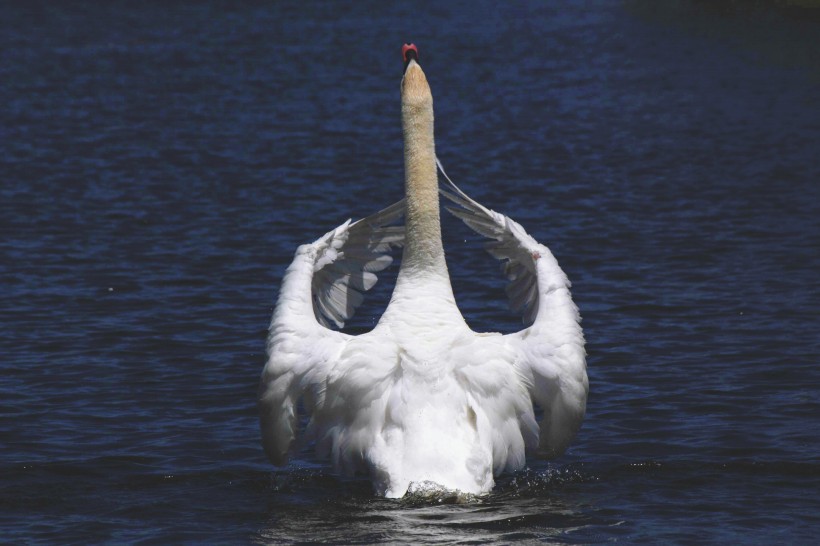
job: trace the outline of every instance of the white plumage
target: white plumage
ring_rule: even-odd
[[[300,397],[310,417],[303,439],[314,443],[319,454],[329,456],[336,471],[347,476],[361,472],[371,477],[376,493],[390,497],[402,497],[411,485],[431,482],[443,488],[471,494],[487,493],[494,485],[493,474],[524,467],[526,448],[548,458],[562,453],[573,438],[583,419],[588,389],[583,338],[578,311],[571,298],[568,279],[547,247],[537,243],[518,223],[475,202],[454,185],[442,170],[444,187],[439,191],[434,145],[432,97],[424,74],[415,59],[409,59],[402,83],[402,112],[405,146],[405,198],[382,211],[356,222],[346,222],[310,244],[300,246],[283,280],[268,339],[269,358],[261,378],[259,404],[264,447],[273,464],[286,464],[300,423],[296,411]],[[447,208],[478,233],[490,239],[486,249],[505,264],[511,306],[524,314],[525,329],[513,334],[475,333],[466,325],[455,303],[442,247],[439,217],[439,192],[454,205]],[[388,307],[373,331],[355,337],[329,328],[332,323],[341,328],[361,304],[364,293],[376,283],[376,273],[391,265],[390,248],[404,246],[401,270]],[[540,428],[535,419],[533,401],[544,410]],[[404,218],[404,225],[391,225]]]

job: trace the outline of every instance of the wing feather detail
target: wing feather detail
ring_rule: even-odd
[[[535,257],[549,251],[532,238],[518,223],[508,217],[488,209],[468,196],[453,183],[437,160],[439,169],[446,181],[446,188],[440,188],[440,193],[457,206],[446,206],[447,210],[459,218],[469,227],[481,235],[490,239],[485,245],[485,249],[496,259],[502,260],[502,270],[511,283],[507,288],[511,308],[515,311],[523,314],[522,320],[527,327],[534,322],[539,302],[539,292],[536,287],[537,278],[536,273]]]
[[[538,454],[549,457],[560,455],[573,439],[583,419],[588,391],[584,342],[578,310],[571,298],[569,281],[549,249],[532,238],[522,226],[508,217],[488,209],[469,197],[451,181],[439,161],[438,166],[446,181],[446,187],[440,189],[441,194],[455,205],[447,208],[476,232],[490,239],[485,248],[494,257],[502,261],[502,269],[509,282],[506,290],[512,309],[523,314],[524,330],[504,336],[508,348],[515,352],[514,366],[533,399],[544,411],[539,427]],[[530,425],[523,420],[519,420],[523,431]]]
[[[312,414],[324,407],[329,375],[338,361],[339,355],[352,336],[326,328],[331,324],[341,327],[352,317],[364,299],[364,294],[377,283],[376,273],[393,263],[389,251],[404,244],[404,226],[388,226],[404,215],[404,199],[375,214],[355,222],[347,221],[310,244],[300,246],[283,279],[270,328],[267,345],[268,360],[263,370],[258,393],[258,405],[263,443],[266,453],[274,464],[281,465],[287,463],[300,423],[298,400],[303,399],[306,412]],[[308,421],[302,441],[312,441],[313,422]]]
[[[327,328],[332,324],[341,329],[352,316],[365,299],[363,293],[371,289],[379,281],[375,273],[384,270],[394,261],[388,252],[393,248],[404,246],[404,226],[387,226],[402,217],[404,213],[404,199],[377,213],[352,223],[346,222],[313,244],[320,250],[316,260],[311,288],[313,296],[316,319]]]

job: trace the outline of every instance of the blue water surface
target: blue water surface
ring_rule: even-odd
[[[592,2],[334,2],[6,3],[0,21],[0,458],[0,537],[10,543],[513,543],[813,543],[820,532],[820,159],[820,16],[816,10],[758,3],[613,1]],[[261,448],[255,400],[267,329],[281,277],[295,249],[344,221],[376,211],[402,196],[403,170],[398,89],[403,41],[415,41],[435,97],[437,153],[456,182],[481,203],[511,216],[551,249],[572,281],[586,336],[591,390],[585,423],[569,452],[557,461],[529,460],[527,470],[500,478],[493,494],[467,503],[379,500],[366,481],[341,480],[308,452],[281,470],[268,465]],[[446,218],[445,243],[457,301],[474,330],[514,332],[521,322],[507,310],[499,268],[463,224]],[[387,272],[349,331],[370,329],[389,296],[394,270]]]

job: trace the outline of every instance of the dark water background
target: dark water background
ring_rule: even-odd
[[[813,543],[820,532],[820,372],[820,20],[816,11],[729,2],[482,3],[414,2],[395,3],[96,3],[2,3],[0,36],[0,536],[7,542],[261,543],[327,542]],[[374,499],[366,482],[339,480],[309,454],[278,471],[263,459],[255,410],[256,383],[263,364],[265,335],[279,280],[297,245],[311,241],[349,217],[360,217],[398,199],[403,188],[399,115],[400,45],[415,40],[435,96],[438,152],[450,175],[479,201],[514,218],[554,251],[573,283],[588,342],[591,390],[586,421],[569,453],[554,463],[531,460],[527,471],[500,478],[495,492],[479,502],[454,504]],[[447,219],[445,244],[459,304],[474,329],[514,331],[518,320],[507,312],[498,268],[463,226]],[[386,279],[352,331],[372,326],[391,284]]]

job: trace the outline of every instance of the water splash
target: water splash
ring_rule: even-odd
[[[480,502],[482,496],[462,492],[458,490],[449,489],[435,482],[426,480],[419,482],[411,482],[408,488],[407,492],[401,500],[403,504],[411,506],[433,504],[467,504]]]

